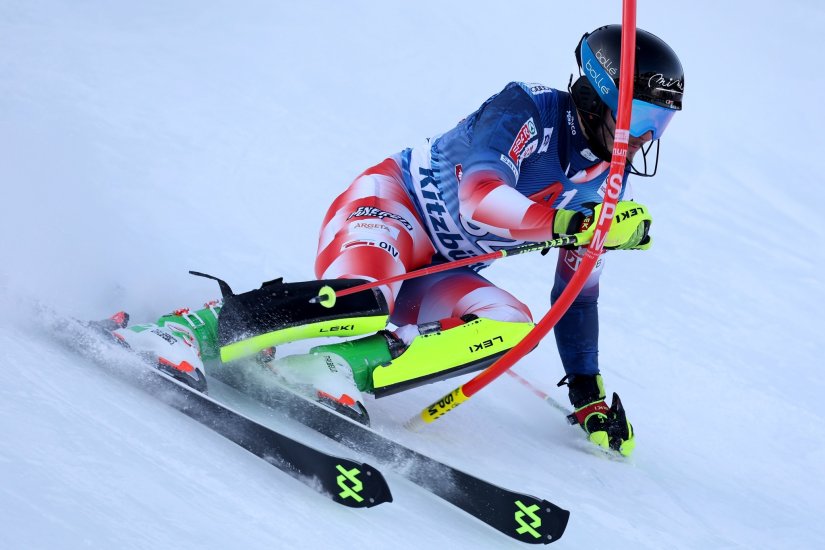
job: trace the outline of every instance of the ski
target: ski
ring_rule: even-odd
[[[530,544],[549,544],[559,539],[565,531],[570,512],[546,500],[503,488],[415,451],[382,435],[370,428],[298,394],[284,387],[271,377],[267,378],[265,368],[253,362],[239,362],[229,366],[225,365],[210,375],[245,394],[357,452],[371,456],[403,477],[513,539]]]
[[[226,405],[154,368],[143,360],[135,357],[134,362],[147,374],[133,381],[141,389],[267,462],[316,491],[338,503],[351,508],[369,508],[385,502],[392,502],[391,492],[382,473],[371,465],[326,453],[289,437],[270,427],[260,424]],[[62,342],[96,361],[100,360],[97,343],[103,341],[90,329],[79,322],[69,331],[78,339],[72,342]],[[72,322],[66,322],[61,325],[64,332]],[[114,346],[106,341],[105,346]]]
[[[157,379],[165,390],[171,390],[174,394],[168,399],[164,395],[164,401],[186,415],[268,462],[279,469],[342,505],[354,508],[368,508],[392,500],[391,492],[381,472],[368,464],[329,454],[284,435],[270,427],[262,425],[202,393],[192,389],[163,373],[158,371]]]

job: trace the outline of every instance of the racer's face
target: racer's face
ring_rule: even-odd
[[[654,137],[654,132],[649,130],[637,137],[632,135],[629,138],[627,155],[628,161],[632,161],[636,153],[641,149],[643,145],[652,141]],[[616,121],[609,109],[607,109],[607,113],[603,118],[603,132],[605,144],[608,151],[612,151],[613,147],[613,142],[615,133]]]
[[[641,149],[643,145],[653,140],[653,131],[648,131],[639,137],[630,136],[628,144],[628,157],[632,160],[637,151]]]

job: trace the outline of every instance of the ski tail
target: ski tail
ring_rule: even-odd
[[[330,497],[334,501],[345,506],[355,508],[369,508],[385,502],[392,502],[392,494],[382,473],[371,465],[346,458],[325,453],[284,435],[270,427],[263,425],[162,373],[158,373],[158,384],[174,391],[175,396],[167,402],[178,410],[307,485]]]
[[[51,321],[51,328],[57,341],[76,353],[115,374],[163,402],[264,460],[323,495],[344,506],[355,508],[368,508],[393,500],[389,486],[381,472],[369,464],[324,452],[283,434],[276,429],[259,423],[159,369],[150,361],[131,353],[97,325],[71,319],[62,318]]]
[[[290,417],[361,454],[366,454],[432,494],[455,506],[507,536],[525,543],[536,544],[549,544],[559,539],[566,530],[570,513],[557,505],[529,494],[506,489],[417,452],[376,432],[368,427],[351,420],[282,385],[273,376],[268,379],[258,376],[254,365],[237,364],[232,377],[221,377],[222,381],[266,405],[285,413]],[[254,385],[248,382],[254,378]]]

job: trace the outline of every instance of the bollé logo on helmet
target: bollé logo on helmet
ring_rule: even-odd
[[[599,49],[595,54],[596,58],[602,66],[608,73],[611,77],[616,75],[618,71],[617,67],[613,67],[613,60],[609,58]]]
[[[606,95],[610,93],[610,88],[602,82],[609,78],[602,71],[593,66],[590,59],[588,59],[585,64],[585,68],[589,75],[591,80],[597,87],[601,95]]]

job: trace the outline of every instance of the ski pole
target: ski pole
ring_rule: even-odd
[[[454,269],[461,267],[521,254],[572,245],[578,246],[583,244],[581,234],[563,236],[552,240],[538,243],[529,243],[509,249],[496,251],[481,255],[423,268],[399,275],[337,291],[326,285],[321,288],[318,295],[310,299],[310,303],[320,303],[326,307],[333,307],[337,298],[396,282]]]
[[[536,396],[565,415],[565,418],[573,412],[560,403],[554,398],[542,390],[538,388],[517,373],[512,369],[505,372]]]
[[[622,189],[628,147],[635,55],[636,21],[636,0],[623,0],[618,112],[611,162],[604,200],[595,231],[579,265],[567,286],[551,308],[525,337],[490,366],[472,379],[427,407],[405,424],[409,429],[416,430],[436,420],[466,401],[511,367],[539,344],[565,313],[578,295],[601,255]]]

